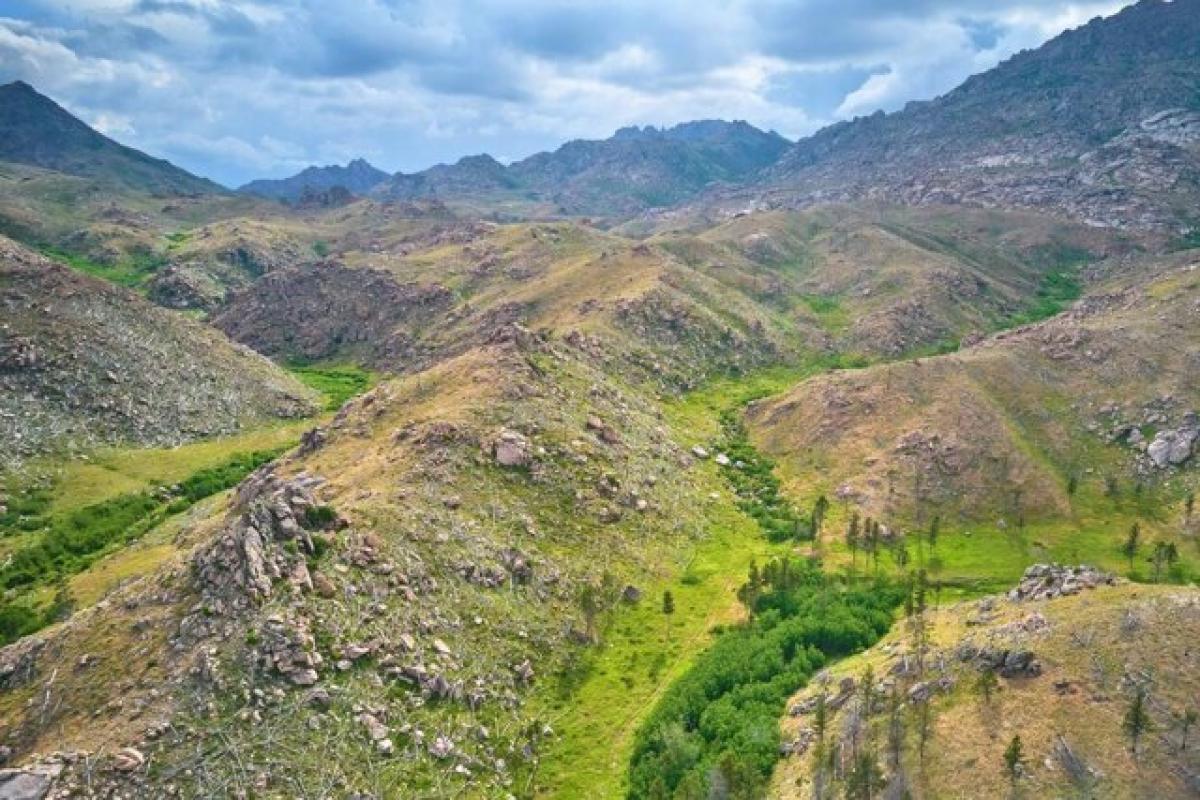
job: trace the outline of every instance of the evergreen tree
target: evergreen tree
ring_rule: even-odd
[[[985,704],[991,705],[993,695],[999,686],[998,678],[993,670],[985,667],[978,676],[975,683],[976,688],[983,697]]]
[[[928,699],[917,702],[919,758],[922,764],[924,763],[925,755],[928,742],[932,734],[932,721],[930,703]]]
[[[849,800],[870,800],[887,785],[883,773],[873,752],[868,748],[861,751],[854,759],[850,770],[846,777],[845,790],[845,797]]]
[[[897,535],[893,544],[892,551],[893,559],[900,570],[903,570],[907,565],[909,560],[907,546],[904,536]]]
[[[1146,692],[1144,688],[1138,687],[1123,718],[1122,725],[1123,730],[1130,740],[1131,751],[1136,762],[1139,756],[1139,745],[1141,737],[1151,730],[1153,726],[1146,707]]]
[[[671,800],[708,800],[709,795],[703,779],[697,771],[690,771],[683,778],[677,786]]]
[[[1017,781],[1021,776],[1025,760],[1025,756],[1022,743],[1019,735],[1014,735],[1003,755],[1005,771],[1014,787]]]
[[[584,617],[586,639],[593,644],[598,640],[597,629],[597,619],[601,609],[599,591],[596,586],[589,581],[582,586],[579,592],[578,601]]]
[[[889,696],[889,716],[887,744],[891,767],[894,772],[899,766],[904,743],[904,732],[901,696],[898,684],[894,683]]]
[[[814,542],[819,544],[822,529],[829,507],[829,502],[825,494],[820,494],[815,502],[810,519]]]
[[[852,513],[849,522],[846,535],[846,544],[851,553],[852,561],[851,573],[853,573],[856,563],[856,558],[860,543],[860,518],[857,511]]]
[[[936,547],[940,531],[940,515],[936,515],[932,518],[928,532],[928,541],[931,550],[936,550]]]
[[[764,581],[755,560],[752,560],[749,569],[747,581],[738,591],[738,597],[750,614],[754,614],[756,602],[760,594]]]
[[[662,612],[664,616],[666,636],[669,640],[670,636],[670,620],[675,611],[675,604],[673,596],[669,590],[665,590],[663,594],[662,603]]]
[[[1164,542],[1160,541],[1155,543],[1152,558],[1152,562],[1154,570],[1154,578],[1155,582],[1160,582],[1163,568],[1172,566],[1178,561],[1179,555],[1177,546],[1172,542]]]
[[[1184,500],[1184,519],[1185,523],[1189,523],[1194,513],[1195,495],[1194,491],[1189,491]]]
[[[1135,521],[1131,526],[1121,549],[1122,554],[1128,559],[1130,571],[1133,569],[1133,563],[1138,553],[1140,546],[1140,537],[1141,533],[1140,524]]]

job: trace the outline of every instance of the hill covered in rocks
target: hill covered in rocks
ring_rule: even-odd
[[[268,421],[306,416],[315,409],[315,395],[272,363],[205,326],[167,312],[124,289],[78,273],[0,237],[0,378],[0,437],[6,444],[0,459],[7,468],[35,456],[57,451],[80,452],[105,444],[170,445],[242,429]]]

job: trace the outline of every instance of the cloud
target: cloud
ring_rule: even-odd
[[[485,150],[514,159],[573,137],[601,137],[626,124],[669,124],[695,118],[739,118],[796,138],[832,121],[935,96],[1018,51],[1121,5],[1115,0],[663,0],[353,0],[334,4],[315,0],[7,0],[0,22],[0,81],[23,78],[119,139],[229,184],[362,155],[386,168],[409,171]]]

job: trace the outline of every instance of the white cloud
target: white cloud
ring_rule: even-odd
[[[44,0],[22,19],[0,19],[0,81],[21,77],[118,138],[228,183],[362,154],[385,168],[411,170],[488,149],[514,159],[573,137],[601,137],[626,124],[668,124],[696,118],[740,118],[795,138],[831,121],[934,96],[1022,48],[1034,46],[1065,28],[1118,9],[1120,2],[1065,0],[663,0],[652,4],[631,0],[355,0],[334,4],[312,0]],[[838,79],[835,87],[815,86],[824,74]]]

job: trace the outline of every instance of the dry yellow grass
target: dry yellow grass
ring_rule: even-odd
[[[1006,796],[1010,790],[1001,755],[1015,734],[1021,737],[1028,760],[1027,775],[1017,785],[1023,797],[1067,797],[1080,795],[1080,788],[1065,771],[1053,750],[1059,737],[1097,774],[1089,796],[1118,798],[1193,797],[1186,780],[1200,768],[1200,746],[1180,753],[1172,715],[1197,706],[1200,684],[1195,643],[1200,635],[1200,591],[1190,588],[1122,584],[1050,601],[1019,603],[1002,601],[986,626],[969,626],[966,621],[977,614],[976,602],[964,602],[931,611],[930,645],[944,654],[956,687],[933,702],[934,724],[924,765],[918,761],[912,716],[903,764],[915,798],[977,798]],[[994,640],[1033,650],[1045,670],[1039,677],[1002,680],[990,705],[972,685],[977,671],[953,658],[953,649],[966,638],[979,643]],[[865,653],[835,665],[830,671],[835,678],[861,675],[869,663],[877,676],[885,676],[895,654],[909,649],[912,636],[903,621],[878,645]],[[1133,760],[1121,723],[1131,697],[1130,678],[1149,680],[1154,732],[1144,737],[1140,759]],[[811,797],[812,754],[780,761],[770,796],[784,800]],[[1012,635],[1001,629],[1040,612],[1050,625],[1045,633]],[[785,738],[811,723],[811,717],[785,718]],[[815,691],[809,687],[795,700]],[[881,749],[885,734],[876,735]]]

